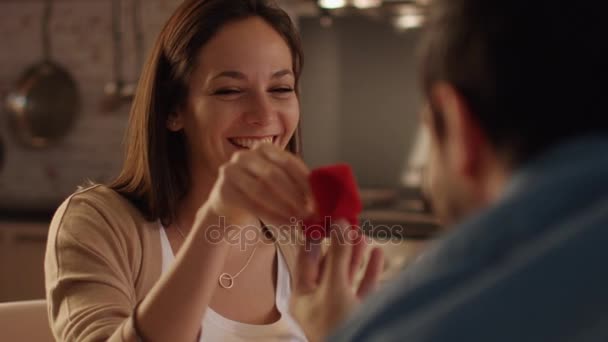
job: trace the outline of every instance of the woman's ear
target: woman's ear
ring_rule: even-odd
[[[176,132],[182,130],[184,126],[183,123],[183,115],[180,114],[182,113],[172,113],[174,114],[170,114],[167,120],[166,125],[169,130],[173,132]]]

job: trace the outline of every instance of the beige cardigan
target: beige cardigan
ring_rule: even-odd
[[[138,341],[131,316],[136,306],[150,290],[160,276],[162,259],[160,238],[157,221],[147,221],[137,208],[116,192],[103,185],[96,185],[73,194],[60,206],[51,222],[45,259],[45,280],[49,319],[55,337],[62,341],[90,341],[95,340],[124,341]],[[292,275],[296,254],[295,244],[277,242]]]

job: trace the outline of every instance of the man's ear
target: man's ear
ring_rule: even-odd
[[[469,104],[460,92],[450,84],[445,82],[440,82],[431,87],[431,99],[433,106],[433,110],[437,111],[436,115],[441,116],[443,132],[432,132],[435,134],[441,134],[442,148],[446,154],[446,159],[450,161],[456,172],[469,179],[480,177],[482,171],[481,164],[484,150],[488,142],[478,120],[474,117]],[[435,125],[430,128],[436,130]]]

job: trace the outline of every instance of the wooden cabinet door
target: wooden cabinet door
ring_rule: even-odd
[[[48,228],[48,223],[19,223],[0,223],[1,236],[0,243],[2,247],[0,270],[1,277],[0,296],[0,301],[10,301],[36,299],[45,298],[44,281],[44,259]]]

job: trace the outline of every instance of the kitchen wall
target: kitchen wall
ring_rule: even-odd
[[[88,178],[99,181],[107,180],[116,173],[121,163],[123,134],[128,115],[128,104],[111,113],[101,110],[104,85],[113,79],[113,56],[111,26],[111,0],[54,0],[55,6],[53,19],[50,25],[53,45],[52,57],[72,74],[79,86],[83,104],[79,119],[70,134],[57,145],[41,150],[27,149],[15,143],[7,123],[6,111],[0,108],[0,136],[5,146],[4,166],[0,170],[0,302],[44,297],[44,282],[43,261],[50,215],[63,199]],[[0,99],[4,100],[7,93],[26,68],[42,59],[41,38],[41,18],[44,3],[39,0],[0,0]],[[145,35],[144,45],[147,50],[166,19],[182,0],[144,0],[142,22]],[[138,68],[135,62],[128,10],[129,1],[124,1],[124,71],[128,81],[136,80]]]
[[[302,88],[302,111],[304,135],[305,159],[312,167],[342,160],[353,165],[362,185],[396,185],[416,127],[416,109],[419,103],[415,85],[414,48],[417,32],[398,33],[388,24],[359,17],[337,18],[331,28],[321,28],[318,19],[308,17],[300,20],[306,59]],[[110,113],[101,109],[104,85],[113,79],[113,56],[111,26],[111,1],[56,0],[51,29],[53,58],[68,69],[79,85],[83,103],[79,119],[69,136],[57,145],[43,150],[33,150],[19,146],[12,139],[5,112],[0,112],[0,133],[5,145],[5,162],[0,174],[0,210],[48,211],[87,179],[105,181],[115,175],[121,163],[123,134],[128,114],[128,104]],[[0,55],[0,98],[4,97],[26,67],[41,59],[40,22],[44,1],[2,0],[0,4],[0,34],[3,51]],[[148,50],[165,20],[181,0],[148,0],[143,2],[144,47]],[[129,80],[136,80],[139,68],[135,62],[129,8],[130,1],[124,1],[123,26],[124,72]]]
[[[117,172],[121,162],[123,134],[128,114],[128,104],[113,112],[101,111],[104,85],[113,79],[113,56],[111,28],[111,1],[55,0],[54,13],[50,28],[53,45],[52,57],[72,74],[79,86],[83,104],[79,119],[69,136],[59,144],[43,150],[33,150],[19,146],[11,137],[6,118],[6,112],[0,112],[0,133],[5,145],[5,162],[0,174],[0,208],[7,212],[19,210],[32,211],[48,211],[55,207],[59,201],[73,191],[88,178],[99,181],[107,180]],[[1,0],[0,5],[0,40],[2,48],[0,55],[0,98],[4,99],[6,94],[25,68],[41,59],[41,18],[44,2],[35,0],[24,1],[12,0]],[[150,47],[157,33],[168,16],[181,1],[177,0],[142,0],[144,37],[146,50]],[[128,12],[130,1],[123,1],[124,7],[124,73],[128,80],[136,80],[138,71],[134,58],[132,31]]]
[[[389,23],[353,16],[334,19],[333,27],[322,28],[317,18],[301,18],[300,25],[305,53],[305,65],[302,86],[302,116],[304,135],[305,159],[313,166],[339,161],[350,163],[353,167],[360,183],[364,186],[397,186],[418,125],[418,111],[420,100],[417,84],[415,49],[419,31],[398,32]]]

